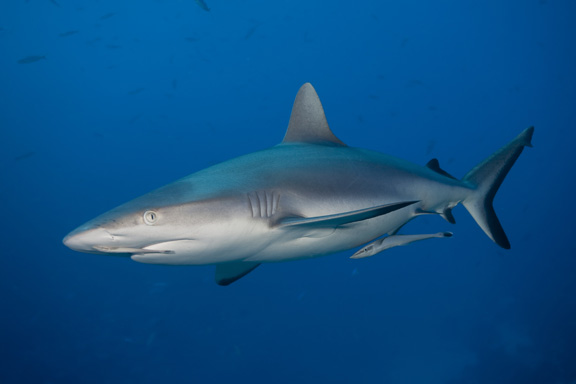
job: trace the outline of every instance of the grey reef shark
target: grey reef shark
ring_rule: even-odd
[[[355,259],[372,256],[386,249],[426,239],[452,237],[450,232],[410,235],[399,234],[399,230],[409,221],[421,215],[438,214],[450,223],[455,223],[451,210],[461,202],[483,231],[500,247],[508,249],[510,244],[493,208],[493,200],[498,189],[525,146],[530,146],[534,128],[530,127],[470,171],[460,181],[441,169],[435,158],[424,167],[375,151],[349,147],[335,136],[329,127],[319,97],[311,84],[307,83],[300,88],[295,100],[286,133],[282,142],[276,146],[226,161],[190,175],[126,203],[99,216],[75,229],[64,238],[63,243],[73,250],[95,254],[128,256],[136,262],[170,265],[216,265],[215,280],[219,285],[228,285],[244,276],[263,263],[307,259],[359,248],[351,257]]]

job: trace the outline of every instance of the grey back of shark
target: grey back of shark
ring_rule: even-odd
[[[507,249],[511,247],[491,204],[500,185],[525,146],[530,146],[533,128],[529,128],[458,180],[441,169],[437,160],[432,160],[424,167],[379,152],[349,147],[337,138],[328,126],[321,103],[312,85],[308,83],[302,86],[296,97],[285,137],[279,145],[230,160],[195,173],[140,197],[99,216],[76,229],[64,238],[64,245],[81,252],[127,256],[141,263],[177,265],[216,265],[216,283],[228,286],[263,263],[287,261],[317,257],[361,247],[351,257],[358,258],[371,256],[389,248],[431,238],[451,237],[449,232],[409,235],[397,233],[404,224],[416,217],[427,214],[438,214],[451,223],[455,222],[451,210],[461,202],[482,229],[496,244]]]

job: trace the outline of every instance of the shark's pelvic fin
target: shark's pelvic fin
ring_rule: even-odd
[[[215,279],[216,283],[222,286],[226,286],[236,281],[249,273],[253,270],[260,265],[260,263],[254,262],[232,262],[228,263],[216,264]]]
[[[510,249],[510,243],[497,217],[493,208],[493,200],[496,193],[501,184],[515,162],[522,152],[525,146],[531,147],[531,139],[535,128],[531,127],[525,130],[509,143],[482,162],[465,175],[463,181],[474,189],[472,193],[462,203],[485,233],[497,244],[506,249]]]
[[[277,224],[278,227],[300,227],[333,228],[342,225],[363,220],[369,219],[395,211],[416,203],[419,201],[409,201],[384,205],[369,208],[330,215],[305,218],[299,217],[289,217],[281,219]]]
[[[441,232],[433,234],[409,235],[393,235],[379,239],[363,247],[349,258],[356,259],[372,256],[385,250],[393,247],[402,246],[418,241],[433,238],[439,238],[452,237],[452,232]]]
[[[321,102],[313,86],[309,83],[305,83],[300,89],[294,102],[289,122],[288,128],[282,143],[288,143],[295,142],[337,146],[347,146],[335,136],[329,128]]]

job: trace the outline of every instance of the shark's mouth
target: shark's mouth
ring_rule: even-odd
[[[148,255],[154,256],[155,255],[169,255],[174,254],[182,250],[182,246],[192,243],[196,243],[197,239],[187,238],[183,238],[179,239],[175,239],[148,244],[140,248],[130,247],[124,247],[120,246],[116,247],[108,246],[93,246],[93,249],[99,252],[113,255],[117,254],[141,256]]]
[[[181,244],[191,242],[189,241],[195,242],[196,239],[186,238],[176,239],[147,244],[140,248],[128,247],[113,247],[101,245],[94,245],[92,248],[98,252],[110,254],[139,255],[159,254],[164,255],[171,255],[175,254]]]

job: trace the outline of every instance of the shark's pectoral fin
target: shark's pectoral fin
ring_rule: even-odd
[[[300,217],[288,217],[280,219],[276,224],[277,227],[301,227],[324,228],[334,228],[338,226],[368,219],[390,213],[418,202],[419,201],[406,201],[408,202],[403,202],[384,205],[358,210],[341,213],[337,214],[322,216],[304,218]]]
[[[228,263],[216,264],[215,279],[216,283],[222,286],[226,286],[236,281],[249,273],[253,270],[260,265],[260,263],[254,262],[232,262]]]
[[[395,235],[382,238],[375,241],[362,248],[349,258],[356,259],[372,256],[385,250],[393,247],[402,246],[418,241],[433,238],[437,238],[452,237],[452,232],[440,232],[433,234],[409,235]]]

